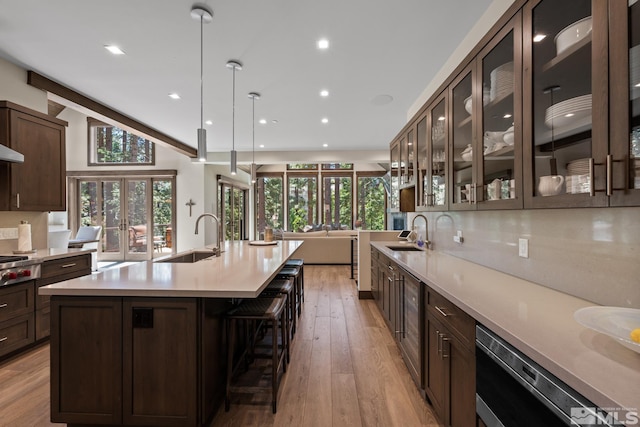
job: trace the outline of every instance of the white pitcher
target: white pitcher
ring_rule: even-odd
[[[545,196],[557,195],[560,194],[565,179],[564,176],[558,175],[551,175],[547,176],[541,176],[539,179],[539,183],[538,188],[540,195]]]

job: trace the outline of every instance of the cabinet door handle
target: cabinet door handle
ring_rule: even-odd
[[[436,329],[437,341],[437,349],[438,355],[441,355],[441,335],[439,331],[437,330]]]
[[[67,268],[71,267],[76,266],[76,263],[72,263],[68,264],[65,264],[60,267],[62,268]]]
[[[18,192],[16,195],[16,206],[18,210],[20,207],[20,195]]]
[[[1,305],[0,303],[0,308],[4,308],[8,306],[8,304],[6,303],[2,303]]]
[[[5,341],[9,338],[6,336],[2,338],[0,338],[0,342],[1,342]]]
[[[440,307],[436,306],[435,305],[435,309],[444,317],[448,317],[450,315],[448,314],[441,309]]]

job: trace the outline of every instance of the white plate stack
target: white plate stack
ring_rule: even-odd
[[[549,128],[553,128],[556,134],[571,130],[591,123],[592,99],[592,95],[588,94],[560,102],[547,108],[545,114],[545,123]]]
[[[585,158],[583,159],[579,159],[572,161],[567,164],[566,188],[566,192],[571,194],[586,193],[590,191],[590,179],[589,158]]]
[[[490,101],[501,98],[513,92],[514,88],[514,77],[513,62],[508,62],[491,71],[490,76]]]

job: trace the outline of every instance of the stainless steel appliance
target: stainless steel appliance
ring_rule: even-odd
[[[39,261],[30,259],[26,256],[0,256],[0,286],[4,286],[22,282],[38,278],[40,277],[41,266]]]
[[[476,407],[477,415],[487,427],[502,427],[607,426],[621,426],[609,415],[519,351],[482,325],[476,326]]]

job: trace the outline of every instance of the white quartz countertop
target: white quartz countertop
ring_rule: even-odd
[[[370,244],[452,302],[580,393],[603,409],[618,408],[635,412],[640,411],[640,354],[624,347],[608,336],[584,327],[574,320],[573,315],[576,310],[597,304],[449,255],[433,251],[393,251],[386,246],[398,246],[398,241],[389,242],[379,241]]]
[[[131,296],[154,297],[197,297],[220,298],[256,298],[274,277],[287,259],[293,255],[304,241],[290,241],[279,241],[274,246],[252,246],[247,241],[237,242],[226,242],[221,256],[208,258],[194,263],[142,262],[117,269],[110,269],[103,272],[46,286],[39,288],[39,294],[46,295],[86,296]],[[203,248],[198,251],[212,250]]]

